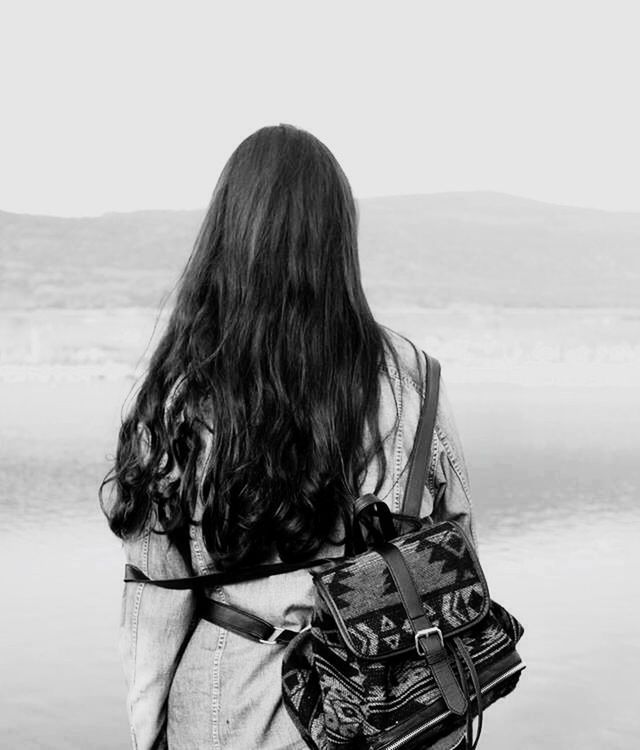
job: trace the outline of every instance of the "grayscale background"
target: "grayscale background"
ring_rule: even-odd
[[[98,508],[97,489],[113,454],[120,410],[171,307],[171,291],[188,255],[220,169],[238,142],[262,125],[289,122],[312,131],[336,154],[359,201],[361,260],[366,290],[378,319],[404,333],[440,359],[465,448],[483,563],[493,596],[523,621],[526,631],[519,650],[529,666],[516,692],[487,711],[481,747],[491,750],[626,750],[640,743],[639,694],[640,650],[637,572],[640,566],[640,210],[639,7],[633,2],[290,2],[14,2],[0,6],[0,634],[0,747],[117,750],[129,747],[123,681],[117,651],[123,557]]]

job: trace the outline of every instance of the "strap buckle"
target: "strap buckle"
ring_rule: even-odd
[[[258,639],[259,643],[270,645],[280,645],[277,640],[282,634],[286,629],[281,627],[274,627],[272,632],[267,639]]]
[[[267,645],[281,645],[290,641],[298,632],[302,632],[311,629],[311,624],[309,623],[298,631],[291,631],[286,628],[280,627],[272,626],[273,632],[265,639],[258,639],[258,642]],[[278,639],[283,633],[287,633],[287,639],[284,641],[278,641]]]
[[[439,639],[441,648],[444,648],[443,636],[439,627],[431,627],[416,631],[414,639],[416,651],[420,655],[426,656],[427,654],[426,640],[432,635],[436,635]],[[424,644],[421,639],[426,639]]]

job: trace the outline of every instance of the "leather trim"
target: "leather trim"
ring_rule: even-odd
[[[204,586],[215,587],[250,580],[255,580],[267,577],[310,568],[324,564],[334,564],[348,558],[338,557],[336,558],[322,558],[296,563],[279,563],[260,565],[224,572],[216,572],[179,578],[159,579],[151,579],[137,566],[127,563],[125,567],[125,573],[124,582],[149,583],[166,589],[189,589]]]
[[[396,585],[414,633],[430,629],[437,631],[441,635],[434,634],[424,638],[423,644],[427,663],[431,671],[449,710],[458,715],[465,714],[468,703],[451,667],[441,633],[433,624],[424,609],[410,571],[400,550],[390,542],[374,550],[381,555]]]
[[[431,455],[432,438],[435,425],[439,394],[440,372],[440,362],[424,352],[426,363],[426,390],[413,447],[410,468],[401,512],[406,515],[415,517],[419,516]]]
[[[260,617],[241,609],[204,596],[198,603],[198,614],[204,619],[210,622],[256,642],[286,645],[300,632],[274,626]]]
[[[414,632],[432,627],[432,623],[425,612],[410,571],[400,550],[393,543],[387,543],[372,551],[379,554],[383,559],[395,583],[412,628]]]

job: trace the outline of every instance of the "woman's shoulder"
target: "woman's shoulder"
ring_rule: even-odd
[[[419,413],[425,395],[426,385],[426,365],[425,352],[408,337],[388,327],[383,327],[386,339],[385,346],[385,373],[390,380],[394,381],[399,389],[406,395],[403,401],[404,405],[413,404],[411,411]],[[439,393],[436,418],[436,427],[439,437],[452,436],[448,439],[455,444],[456,452],[461,453],[461,448],[458,444],[457,437],[457,429],[446,387],[441,376],[438,385]],[[437,359],[437,354],[429,350],[428,355]]]
[[[389,377],[398,381],[406,387],[410,387],[420,396],[424,396],[425,376],[425,353],[408,337],[386,326],[382,326],[385,339],[385,363],[384,368]]]

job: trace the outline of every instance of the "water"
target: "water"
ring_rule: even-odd
[[[640,432],[640,388],[535,387],[450,381],[449,390],[467,455],[483,564],[493,597],[511,610],[527,628],[519,650],[528,665],[516,693],[487,711],[482,747],[496,750],[630,748],[640,739],[637,711],[640,658],[638,586],[634,576],[640,567],[640,464],[637,460]],[[77,383],[1,383],[0,394],[0,566],[3,573],[1,622],[0,741],[1,747],[115,750],[128,748],[123,682],[116,648],[123,560],[118,540],[111,536],[97,506],[96,488],[107,466],[105,456],[112,453],[120,405],[131,383],[126,380],[96,380]]]

